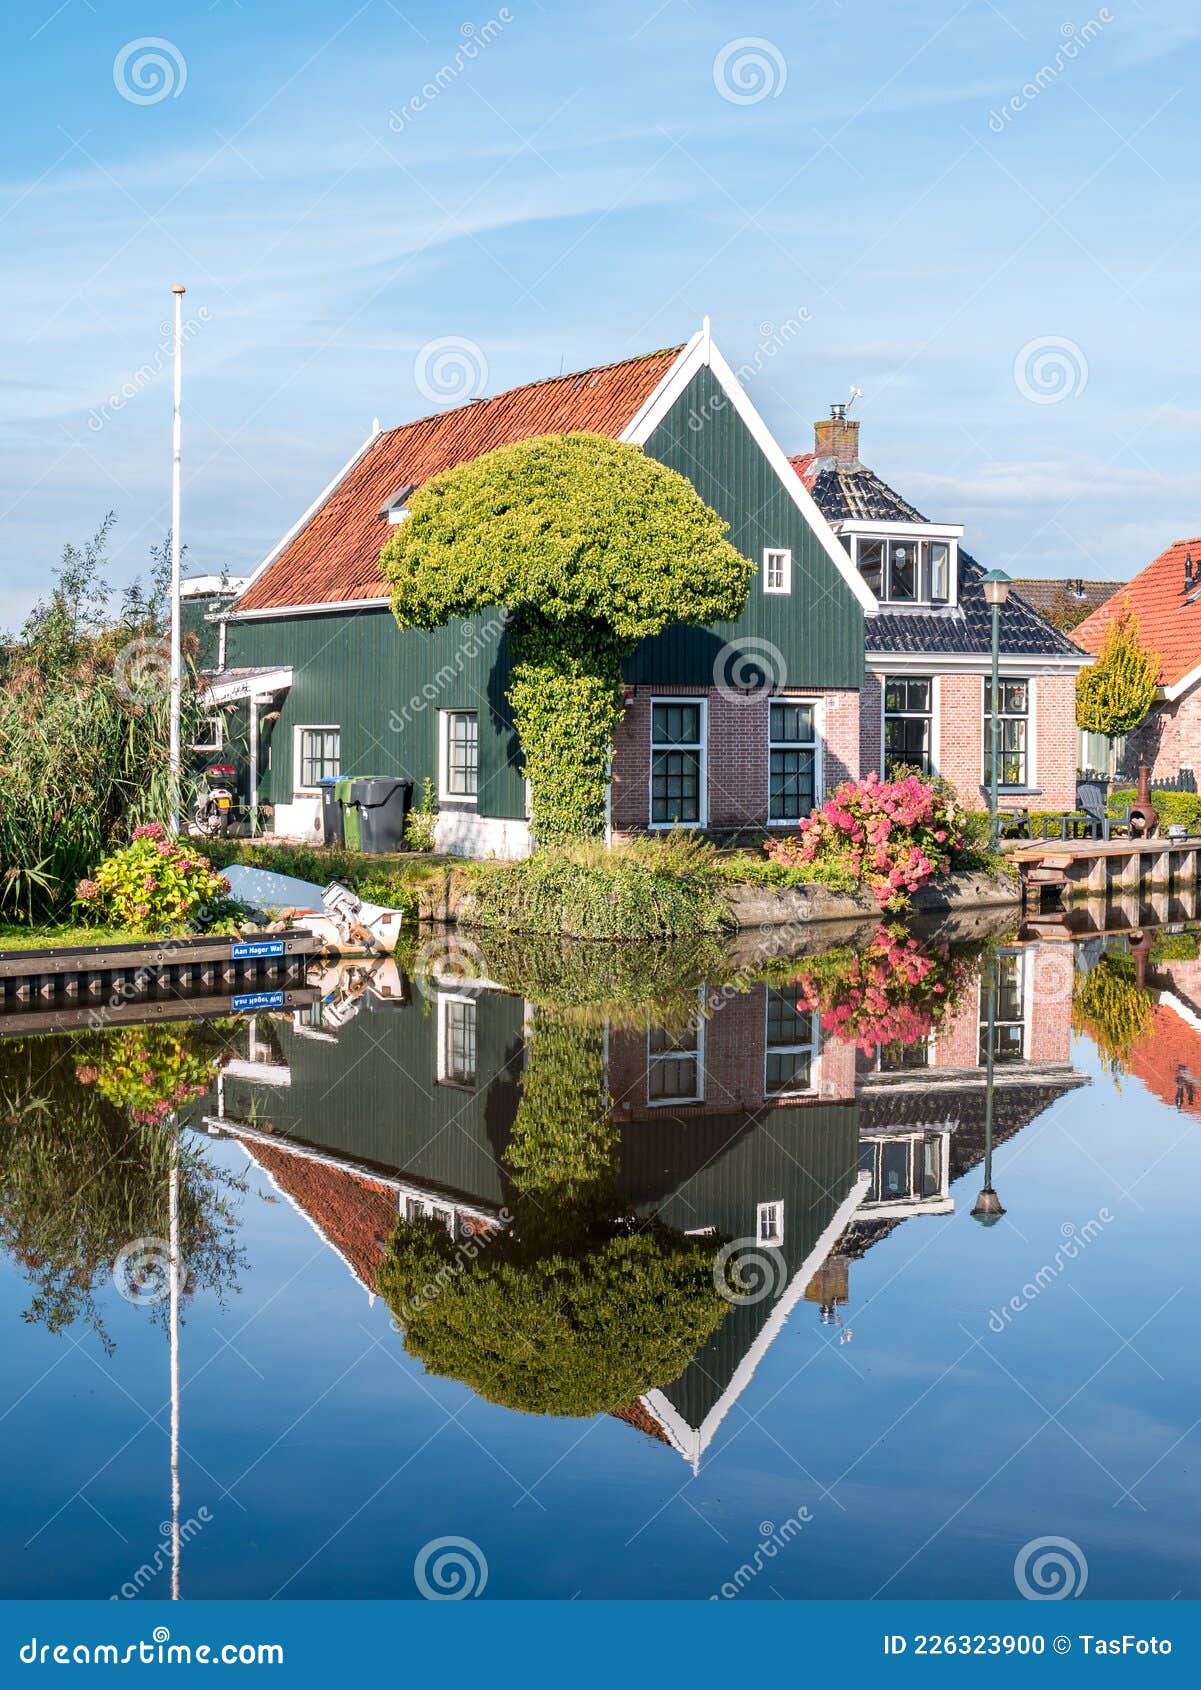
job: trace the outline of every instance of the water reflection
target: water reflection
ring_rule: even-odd
[[[928,937],[870,922],[807,954],[780,954],[780,935],[655,949],[437,940],[413,971],[394,960],[331,969],[303,1008],[245,1019],[85,1029],[62,1038],[11,1037],[0,1043],[0,1244],[32,1288],[26,1317],[58,1331],[82,1321],[111,1346],[96,1293],[129,1240],[167,1237],[177,1116],[189,1125],[180,1154],[179,1226],[184,1298],[233,1285],[240,1257],[230,1203],[238,1187],[206,1159],[204,1133],[234,1140],[368,1293],[388,1301],[400,1343],[432,1373],[464,1380],[481,1397],[527,1413],[618,1416],[697,1466],[786,1322],[805,1308],[849,1341],[855,1264],[900,1225],[953,1212],[955,1183],[975,1169],[991,1191],[991,1154],[1086,1078],[1072,1066],[1073,1029],[1093,1040],[1115,1082],[1131,1072],[1174,1108],[1201,1109],[1201,971],[1197,931],[1182,927],[1088,936]]]

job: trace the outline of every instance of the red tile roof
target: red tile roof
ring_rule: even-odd
[[[245,1150],[306,1213],[368,1288],[375,1290],[377,1272],[399,1213],[396,1190],[365,1176],[330,1166],[257,1141],[239,1140]]]
[[[1128,604],[1139,619],[1141,638],[1159,652],[1161,659],[1159,681],[1169,688],[1201,664],[1201,595],[1188,602],[1191,593],[1185,590],[1185,558],[1191,553],[1195,562],[1201,562],[1201,539],[1194,538],[1175,541],[1107,602],[1074,629],[1071,637],[1087,651],[1098,653],[1106,629]]]
[[[588,431],[617,437],[623,433],[675,361],[682,348],[671,348],[598,368],[539,381],[392,429],[375,438],[312,516],[236,602],[235,611],[380,598],[387,592],[377,559],[390,530],[379,512],[403,487],[420,485],[434,475],[494,449],[545,433]]]
[[[1192,1115],[1201,1115],[1201,1035],[1168,1006],[1159,1003],[1153,1007],[1148,1030],[1135,1046],[1130,1057],[1130,1071],[1161,1101]]]

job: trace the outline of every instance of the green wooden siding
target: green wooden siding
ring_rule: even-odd
[[[453,708],[477,709],[480,717],[480,815],[520,819],[525,813],[520,751],[507,702],[509,662],[507,642],[495,632],[495,614],[456,622],[432,633],[399,630],[385,608],[229,623],[227,666],[290,664],[295,678],[276,722],[265,725],[259,789],[265,802],[287,802],[293,791],[293,729],[299,725],[335,725],[341,728],[342,773],[398,774],[437,780],[438,711]],[[703,629],[677,627],[641,644],[624,666],[627,680],[647,685],[713,685],[718,652],[740,640],[770,643],[784,660],[778,683],[821,690],[861,687],[864,669],[863,617],[860,605],[708,369],[702,369],[647,444],[646,452],[690,478],[702,498],[730,523],[730,540],[760,567],[739,621]],[[760,566],[764,547],[788,547],[793,555],[792,593],[764,595]]]
[[[860,688],[864,672],[864,619],[860,604],[709,369],[703,368],[646,444],[645,452],[689,478],[702,499],[730,524],[729,541],[760,568],[746,606],[737,623],[716,624],[707,629],[677,627],[641,644],[626,666],[627,680],[641,684],[713,684],[715,659],[723,645],[745,639],[770,642],[783,658],[784,672],[775,677],[781,684],[815,689]],[[762,589],[762,555],[765,548],[792,550],[792,592],[767,596]]]
[[[441,709],[476,709],[480,727],[479,814],[519,819],[525,812],[519,748],[505,698],[509,671],[507,645],[487,630],[495,616],[456,621],[431,633],[398,630],[389,609],[379,609],[229,623],[227,638],[227,666],[291,665],[295,677],[275,723],[264,723],[260,791],[264,802],[288,802],[293,794],[293,729],[300,725],[329,725],[341,728],[341,765],[343,774],[405,775],[414,778],[418,797],[423,778],[437,779],[438,713]]]

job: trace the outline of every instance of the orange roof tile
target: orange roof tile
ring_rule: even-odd
[[[1201,1115],[1201,1035],[1168,1006],[1159,1003],[1152,1008],[1149,1029],[1132,1050],[1130,1061],[1131,1072],[1161,1101],[1188,1114]]]
[[[590,370],[542,380],[383,432],[375,438],[315,512],[232,607],[237,611],[381,598],[388,591],[377,560],[389,531],[380,511],[404,486],[419,486],[435,474],[471,460],[495,448],[547,433],[586,431],[620,437],[678,357],[678,346]]]
[[[239,1140],[245,1150],[303,1210],[350,1265],[359,1279],[374,1291],[377,1273],[398,1215],[396,1190],[369,1177],[323,1164],[258,1141]]]
[[[1138,617],[1142,639],[1158,651],[1161,658],[1159,681],[1166,687],[1173,686],[1201,664],[1201,594],[1185,586],[1185,560],[1191,553],[1196,563],[1201,563],[1201,538],[1177,540],[1149,564],[1122,589],[1072,631],[1072,638],[1086,651],[1098,653],[1107,627],[1128,605]]]

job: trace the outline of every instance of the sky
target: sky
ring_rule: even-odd
[[[725,5],[696,0],[614,0],[601,4],[275,0],[11,0],[3,12],[0,177],[0,629],[16,626],[48,584],[64,543],[82,541],[114,510],[113,573],[122,581],[142,570],[170,521],[171,285],[186,285],[183,525],[189,572],[251,569],[370,433],[467,398],[684,341],[709,314],[715,337],[786,451],[810,449],[813,421],[858,387],[862,458],[933,520],[965,522],[968,550],[1011,574],[1128,578],[1173,539],[1201,533],[1197,192],[1201,15],[1185,0],[1073,0],[1055,7],[1018,0],[831,0]]]

